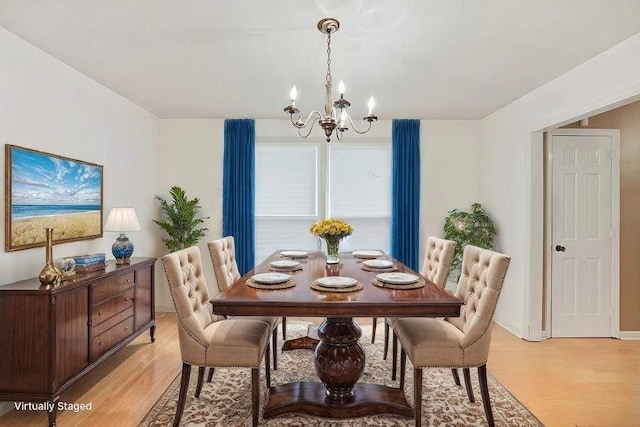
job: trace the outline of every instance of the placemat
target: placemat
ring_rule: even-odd
[[[343,288],[329,288],[322,286],[315,281],[313,281],[310,285],[311,288],[318,291],[327,292],[337,292],[342,293],[358,291],[363,289],[364,287],[361,282],[357,282],[354,286]]]
[[[360,269],[371,272],[377,272],[381,273],[388,272],[398,271],[398,267],[394,265],[390,267],[383,268],[379,268],[371,267],[364,265],[360,265]]]
[[[285,289],[296,286],[296,281],[292,278],[285,282],[276,284],[265,284],[257,282],[252,279],[248,279],[246,282],[247,286],[258,289],[273,290]]]
[[[392,284],[380,281],[376,277],[370,280],[372,284],[379,287],[391,289],[407,290],[416,289],[426,286],[426,281],[420,277],[416,283],[408,284]]]

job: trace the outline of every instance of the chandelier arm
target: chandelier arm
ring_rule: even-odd
[[[372,121],[368,121],[368,127],[364,130],[362,131],[358,130],[349,114],[346,115],[346,116],[351,125],[351,129],[355,131],[356,133],[360,134],[364,134],[368,132],[371,128]]]
[[[298,129],[298,134],[303,138],[307,138],[310,134],[315,124],[318,120],[322,118],[321,114],[317,111],[313,110],[309,115],[307,119],[303,124],[294,122],[294,126]],[[307,133],[303,135],[302,129],[308,127],[309,128]],[[315,117],[311,117],[315,114]]]
[[[300,129],[307,127],[311,119],[314,114],[318,116],[312,120],[311,125],[312,128],[316,120],[323,118],[320,112],[316,110],[313,110],[308,116],[306,120],[303,122],[298,118],[295,122],[293,119],[293,115],[290,116],[292,124],[297,128]]]

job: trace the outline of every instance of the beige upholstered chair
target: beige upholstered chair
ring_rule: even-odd
[[[461,368],[466,369],[477,367],[484,409],[489,426],[494,425],[487,382],[486,367],[490,345],[493,318],[498,299],[509,264],[510,258],[500,253],[468,245],[464,249],[461,275],[455,295],[464,301],[459,317],[442,319],[426,318],[401,318],[393,326],[401,344],[400,388],[404,388],[404,379],[407,354],[414,365],[414,394],[415,426],[421,426],[422,368],[436,367],[441,368]],[[467,390],[471,387],[467,380]]]
[[[241,277],[237,265],[235,254],[235,242],[233,236],[229,236],[208,242],[208,247],[213,266],[219,292],[221,292],[225,290]],[[278,349],[277,342],[277,328],[279,319],[275,317],[264,317],[252,316],[246,318],[261,320],[269,324],[272,332],[273,368],[277,371],[277,353]]]
[[[270,327],[264,321],[239,318],[230,320],[218,320],[217,316],[213,315],[207,285],[203,274],[200,250],[196,247],[191,247],[163,256],[162,261],[177,314],[178,320],[179,342],[182,361],[182,376],[178,403],[173,425],[178,426],[184,409],[192,364],[199,367],[198,380],[195,395],[199,397],[203,382],[206,367],[246,367],[252,369],[252,399],[253,425],[257,426],[258,421],[260,396],[259,375],[261,359],[265,358],[265,364],[267,387],[270,387],[269,341]]]
[[[454,253],[457,244],[453,241],[430,236],[426,242],[425,255],[422,267],[420,273],[441,288],[445,287]],[[386,360],[388,352],[389,338],[389,330],[398,319],[398,317],[389,317],[385,319],[384,341],[385,339],[383,358]],[[396,380],[397,364],[397,339],[394,332],[392,344],[392,355],[393,359],[392,366],[392,379]]]

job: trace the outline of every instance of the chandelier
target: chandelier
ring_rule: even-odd
[[[374,105],[374,100],[371,96],[368,103],[368,114],[362,119],[369,123],[365,130],[358,130],[347,111],[351,104],[344,96],[345,86],[343,82],[339,82],[338,90],[340,97],[334,103],[332,93],[331,56],[331,35],[339,29],[340,25],[338,20],[333,18],[324,18],[318,22],[317,27],[320,32],[327,35],[327,70],[325,80],[326,93],[325,98],[324,115],[316,110],[312,111],[304,122],[300,119],[299,110],[294,103],[297,96],[297,90],[294,85],[290,93],[291,103],[283,110],[290,114],[291,121],[301,137],[305,138],[309,136],[316,122],[323,128],[326,137],[326,141],[330,142],[334,129],[337,129],[336,136],[338,140],[342,140],[342,134],[349,129],[348,124],[357,134],[364,134],[370,130],[372,122],[377,120],[377,116],[372,113]],[[308,128],[308,132],[302,133],[304,128]],[[298,115],[294,121],[294,114]]]

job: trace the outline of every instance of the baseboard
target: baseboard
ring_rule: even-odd
[[[619,337],[620,339],[629,340],[640,340],[640,331],[620,331],[619,333]]]
[[[523,338],[523,335],[521,331],[517,328],[505,321],[501,319],[494,317],[494,322],[496,323],[511,333],[519,338]]]
[[[172,305],[156,305],[155,307],[155,311],[158,312],[175,312],[175,307]]]

